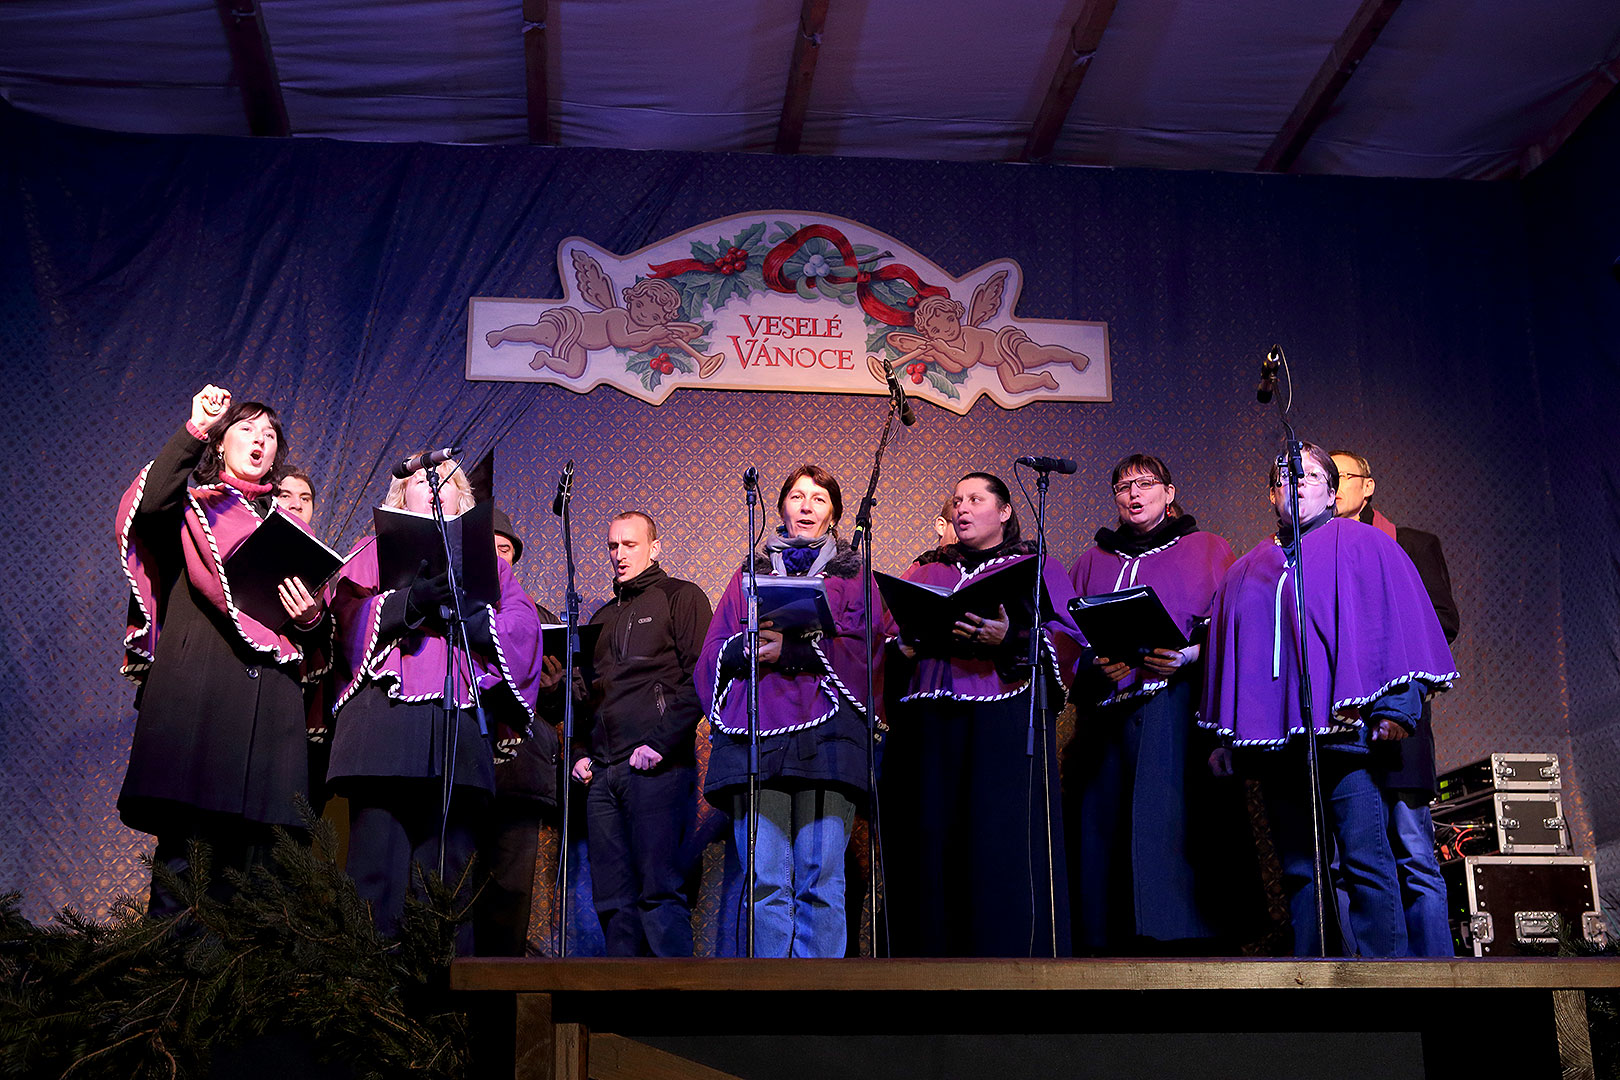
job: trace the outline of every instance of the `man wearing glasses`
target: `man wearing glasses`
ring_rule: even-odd
[[[1305,443],[1302,476],[1294,482],[1282,461],[1271,466],[1270,489],[1278,533],[1233,563],[1215,597],[1201,723],[1231,740],[1238,769],[1259,779],[1289,904],[1296,956],[1318,954],[1311,798],[1305,751],[1306,718],[1301,705],[1301,639],[1308,659],[1310,723],[1317,733],[1325,831],[1337,849],[1349,902],[1344,939],[1360,956],[1406,956],[1407,932],[1395,858],[1386,834],[1382,795],[1369,770],[1370,754],[1379,743],[1404,739],[1416,728],[1426,694],[1449,685],[1457,677],[1447,645],[1415,566],[1394,541],[1376,528],[1334,516],[1339,470],[1325,449]],[[1290,496],[1298,491],[1300,536],[1291,528]],[[1295,583],[1303,585],[1304,619],[1296,620]]]
[[[1409,956],[1454,956],[1445,884],[1439,871],[1428,804],[1436,794],[1436,767],[1430,703],[1425,699],[1413,737],[1375,748],[1371,771],[1384,796],[1387,835],[1397,862],[1407,925]],[[1459,617],[1440,541],[1433,533],[1394,524],[1370,504],[1376,486],[1366,457],[1341,449],[1331,454],[1341,476],[1336,498],[1336,515],[1375,527],[1394,540],[1412,560],[1420,576],[1448,645],[1455,640],[1459,629]]]

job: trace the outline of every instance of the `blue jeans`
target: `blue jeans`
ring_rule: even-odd
[[[756,871],[754,902],[756,957],[844,957],[847,946],[845,899],[845,853],[854,817],[854,803],[837,789],[811,788],[790,791],[762,788],[759,793],[759,823],[755,853]],[[748,820],[745,797],[735,799],[734,820],[735,839],[740,857],[746,860]]]
[[[1456,955],[1451,933],[1446,886],[1439,869],[1429,808],[1424,802],[1403,800],[1400,792],[1384,792],[1387,821],[1387,833],[1397,865],[1408,938],[1409,955],[1420,957],[1450,957]]]
[[[1386,831],[1383,795],[1365,767],[1366,755],[1324,748],[1319,755],[1326,828],[1339,853],[1341,879],[1349,899],[1345,941],[1354,943],[1355,954],[1370,957],[1398,957],[1408,955],[1407,931],[1396,862]],[[1310,798],[1303,751],[1291,746],[1288,751],[1268,755],[1260,780],[1290,910],[1295,956],[1315,956],[1319,950],[1316,928]]]

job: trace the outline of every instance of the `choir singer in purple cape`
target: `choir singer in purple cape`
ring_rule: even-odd
[[[1097,657],[1075,682],[1076,732],[1064,755],[1064,784],[1077,952],[1105,955],[1207,954],[1234,945],[1241,915],[1259,908],[1259,884],[1239,785],[1229,777],[1212,777],[1208,760],[1217,740],[1194,726],[1203,673],[1203,643],[1216,589],[1235,558],[1226,539],[1204,530],[1181,507],[1168,465],[1157,457],[1133,453],[1113,467],[1110,483],[1118,525],[1097,530],[1095,546],[1083,553],[1070,574],[1076,595],[1091,596],[1149,585],[1191,645],[1179,651],[1161,647],[1143,657]]]
[[[276,411],[258,402],[232,402],[229,391],[209,384],[192,398],[190,418],[123,495],[118,518],[119,552],[131,591],[123,673],[137,683],[137,722],[118,808],[125,825],[158,837],[152,861],[180,873],[188,869],[190,841],[207,841],[213,855],[210,893],[222,899],[233,891],[223,871],[267,864],[274,826],[301,826],[294,795],[310,798],[308,733],[301,680],[322,674],[312,657],[332,634],[321,603],[295,576],[280,583],[280,599],[291,621],[279,629],[262,624],[235,606],[224,562],[268,514],[287,448]],[[185,906],[153,877],[148,910],[154,917],[178,914]]]
[[[755,955],[761,957],[842,957],[846,954],[845,852],[856,811],[869,796],[867,740],[870,736],[864,701],[870,655],[866,653],[864,575],[860,556],[836,535],[843,504],[839,482],[822,467],[806,463],[788,474],[777,504],[783,523],[754,558],[759,576],[821,577],[835,629],[831,635],[789,636],[761,626],[759,660],[760,793],[756,848]],[[714,614],[697,670],[697,684],[711,723],[712,745],[705,789],[707,800],[733,815],[736,848],[745,860],[747,843],[748,665],[744,647],[747,611],[741,568],[733,574]]]
[[[970,612],[954,626],[948,651],[918,652],[901,639],[899,647],[916,658],[914,673],[891,721],[880,791],[888,927],[897,956],[1050,956],[1070,953],[1070,915],[1061,799],[1057,779],[1056,717],[1080,655],[1079,634],[1067,610],[1074,593],[1057,559],[1049,556],[1042,576],[1056,619],[1033,627],[1028,594],[1008,590],[997,612]],[[954,589],[1034,558],[1035,543],[1024,540],[1006,483],[990,473],[974,472],[957,482],[952,502],[956,542],[920,555],[904,575],[912,581]],[[1044,752],[1038,739],[1029,754],[1031,677],[1047,680],[1050,704]],[[1030,632],[1039,634],[1039,669],[1032,673],[1027,663]],[[1041,774],[1044,761],[1051,814],[1050,848]],[[888,621],[887,634],[898,637],[900,627]]]
[[[1239,559],[1229,571],[1215,599],[1201,723],[1231,740],[1240,772],[1259,778],[1281,866],[1298,956],[1317,955],[1310,798],[1305,754],[1294,575],[1304,570],[1304,625],[1326,826],[1340,853],[1353,939],[1364,956],[1393,957],[1407,954],[1404,911],[1395,862],[1385,833],[1381,795],[1367,768],[1372,743],[1405,737],[1415,729],[1425,695],[1450,686],[1458,674],[1424,586],[1410,558],[1382,531],[1354,520],[1335,518],[1336,467],[1326,450],[1305,443],[1303,475],[1297,479],[1301,534],[1296,540],[1289,519],[1289,485],[1275,464],[1270,474],[1271,500],[1278,516],[1278,534]]]
[[[446,722],[445,694],[448,642],[442,610],[452,599],[446,575],[417,576],[407,588],[381,590],[375,539],[362,539],[331,587],[342,658],[344,687],[335,703],[329,782],[334,792],[350,800],[350,834],[347,868],[362,897],[371,903],[378,930],[390,936],[395,930],[413,881],[413,864],[435,873],[439,859]],[[544,669],[539,613],[504,560],[496,560],[501,595],[493,607],[463,602],[473,657],[457,656],[453,686],[455,726],[453,792],[444,833],[445,881],[455,884],[474,852],[477,824],[495,790],[494,760],[497,747],[531,731],[538,693],[560,681],[560,669]],[[420,470],[391,485],[385,504],[421,515],[432,512],[426,471]],[[439,466],[446,516],[464,513],[474,505],[470,485],[453,459]],[[474,678],[492,730],[481,733],[471,711]],[[470,952],[472,925],[466,922],[457,948]]]

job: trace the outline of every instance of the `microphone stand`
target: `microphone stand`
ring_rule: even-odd
[[[1040,741],[1040,764],[1045,822],[1044,828],[1046,855],[1049,925],[1051,955],[1057,958],[1055,879],[1051,793],[1051,765],[1047,736],[1049,713],[1048,688],[1040,664],[1041,618],[1043,610],[1044,571],[1047,554],[1044,531],[1044,523],[1051,468],[1036,467],[1038,497],[1036,522],[1036,568],[1028,656],[1031,683],[1030,718],[1026,744],[1026,756],[1033,758],[1038,732]]]
[[[431,495],[431,507],[446,555],[451,602],[448,612],[446,670],[443,704],[445,712],[442,795],[437,868],[441,882],[445,875],[445,852],[459,740],[459,708],[455,693],[456,654],[459,646],[466,660],[473,714],[478,723],[480,735],[487,739],[489,732],[482,705],[461,603],[462,598],[456,572],[456,560],[450,543],[440,490],[443,479],[436,465],[429,464],[426,469]]]
[[[746,900],[746,957],[755,957],[755,903],[759,789],[759,674],[758,661],[759,619],[757,577],[753,545],[759,498],[757,473],[751,466],[744,478],[748,516],[744,573],[744,588],[747,604],[747,620],[745,651],[748,661],[748,677],[746,703],[749,746],[747,772],[747,844],[744,888]]]
[[[867,722],[867,772],[869,796],[868,831],[868,872],[867,905],[871,928],[871,955],[876,956],[879,925],[877,899],[880,820],[876,765],[878,710],[875,691],[873,562],[871,532],[871,509],[877,505],[875,497],[883,455],[894,431],[894,421],[899,409],[899,401],[891,395],[865,495],[859,505],[852,540],[863,560],[864,636],[867,671],[864,704]],[[884,942],[888,947],[888,937],[885,933]]]
[[[578,627],[581,599],[576,586],[576,567],[572,544],[570,506],[573,489],[569,483],[559,489],[561,526],[565,552],[567,586],[565,597],[565,653],[563,683],[562,781],[557,910],[559,919],[558,958],[567,959],[570,900],[568,867],[571,837],[572,750],[575,726],[575,704],[573,690],[576,654],[580,647]]]
[[[1279,418],[1286,433],[1285,444],[1286,470],[1278,479],[1288,484],[1293,544],[1284,548],[1285,566],[1292,562],[1296,639],[1299,667],[1299,705],[1306,737],[1308,788],[1311,804],[1315,909],[1319,957],[1327,956],[1325,890],[1327,883],[1324,822],[1317,734],[1314,724],[1313,704],[1306,637],[1303,550],[1299,504],[1299,484],[1304,475],[1302,444],[1287,418],[1287,409],[1279,397],[1277,404]]]

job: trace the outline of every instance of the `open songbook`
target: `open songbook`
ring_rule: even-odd
[[[1005,606],[1014,631],[1028,628],[1035,620],[1031,618],[1037,560],[1031,556],[972,575],[953,588],[921,583],[875,571],[874,576],[877,586],[905,641],[928,652],[948,653],[961,647],[961,639],[953,639],[953,626],[969,612],[985,617],[996,617],[1000,608]],[[1041,619],[1043,623],[1056,618],[1043,582],[1040,595]]]
[[[425,558],[428,564],[425,574],[430,577],[444,572],[448,565],[445,545],[432,514],[417,514],[400,508],[378,507],[374,510],[380,590],[407,589]],[[446,525],[451,553],[456,560],[456,581],[472,602],[493,605],[500,599],[500,587],[494,543],[493,516],[494,503],[487,501],[456,517],[447,517]]]
[[[273,509],[224,562],[224,573],[230,584],[232,602],[236,608],[266,627],[280,632],[291,620],[279,598],[278,585],[288,577],[298,577],[313,596],[343,566],[345,558],[312,535],[277,507]]]
[[[1144,655],[1158,648],[1178,650],[1186,648],[1190,643],[1159,599],[1152,586],[1142,585],[1119,591],[1074,599],[1070,603],[1070,610],[1083,635],[1097,654],[1115,661],[1135,663]]]

